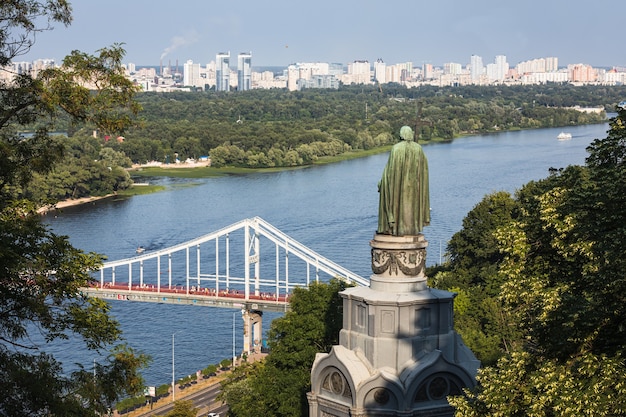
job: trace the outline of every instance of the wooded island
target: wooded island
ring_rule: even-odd
[[[178,162],[210,158],[212,168],[285,168],[309,165],[331,158],[351,157],[396,143],[399,139],[393,135],[404,125],[412,126],[420,143],[451,140],[460,136],[510,130],[569,126],[605,122],[606,112],[585,112],[581,108],[602,108],[610,113],[626,94],[626,87],[551,85],[537,86],[475,86],[409,89],[391,85],[383,91],[375,87],[345,86],[338,90],[308,90],[297,92],[281,90],[259,90],[225,93],[211,91],[198,93],[140,93],[135,97],[143,109],[140,113],[140,122],[118,137],[108,137],[88,125],[78,126],[60,123],[59,129],[69,134],[56,137],[67,150],[64,161],[46,176],[38,176],[28,189],[29,198],[60,200],[106,195],[128,189],[132,184],[128,170],[134,164],[144,164],[154,161],[173,166]]]

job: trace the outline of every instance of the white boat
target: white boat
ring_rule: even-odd
[[[140,254],[144,252],[145,250],[145,248],[141,246],[140,246],[136,249],[136,253]]]
[[[572,137],[571,133],[561,132],[557,137],[558,140],[568,140],[572,138]]]

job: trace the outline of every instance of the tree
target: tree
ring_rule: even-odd
[[[223,383],[223,397],[229,405],[231,414],[239,417],[250,416],[295,416],[306,415],[308,411],[306,394],[310,389],[310,372],[315,356],[319,352],[329,352],[332,346],[338,344],[339,332],[342,327],[342,299],[338,293],[347,287],[345,282],[333,279],[328,283],[314,283],[307,289],[299,288],[295,290],[290,301],[291,310],[283,317],[273,321],[268,337],[270,353],[262,364],[247,364],[236,369],[231,378]]]
[[[186,400],[180,400],[174,402],[173,410],[167,413],[164,417],[197,417],[198,410],[193,407],[193,402]]]
[[[490,365],[495,363],[499,357],[510,349],[511,345],[518,337],[514,335],[514,330],[508,325],[506,315],[498,298],[502,281],[497,268],[504,258],[496,239],[496,233],[499,228],[511,222],[518,209],[518,204],[508,192],[497,192],[487,196],[472,209],[463,220],[462,229],[453,235],[447,247],[449,261],[429,280],[432,287],[449,290],[458,293],[459,297],[455,302],[455,327],[465,342],[481,361],[482,365]]]
[[[500,298],[513,326],[521,330],[520,342],[514,351],[500,359],[495,366],[482,369],[478,374],[478,387],[466,397],[452,399],[459,416],[499,415],[504,416],[576,416],[580,415],[611,416],[626,415],[626,363],[625,359],[626,279],[624,275],[626,252],[626,211],[624,203],[626,188],[626,112],[622,111],[611,121],[607,139],[596,139],[588,148],[589,155],[584,167],[570,167],[554,171],[548,179],[527,184],[518,194],[521,215],[500,229],[496,234],[504,256],[499,271],[503,278]]]
[[[121,62],[124,52],[119,46],[112,46],[93,56],[74,51],[59,68],[49,68],[36,73],[14,74],[13,79],[0,81],[0,392],[0,414],[8,416],[68,415],[93,416],[106,413],[121,396],[138,392],[144,387],[138,370],[146,364],[147,358],[121,343],[120,325],[109,315],[108,303],[81,295],[80,288],[92,283],[90,272],[98,268],[102,258],[94,253],[85,253],[71,246],[67,237],[54,235],[42,222],[36,211],[38,205],[23,194],[35,174],[46,174],[63,156],[63,144],[49,134],[63,116],[73,127],[84,123],[106,132],[120,132],[131,123],[139,108],[133,99],[135,87],[123,77]],[[0,66],[4,67],[32,46],[36,35],[50,28],[53,23],[69,24],[72,18],[69,3],[62,0],[37,1],[20,0],[0,3]],[[86,349],[110,354],[91,369],[79,367],[67,369],[45,350],[45,342],[70,338],[81,338]],[[37,129],[31,137],[23,138],[17,130],[28,125]]]

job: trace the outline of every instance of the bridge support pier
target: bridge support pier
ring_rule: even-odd
[[[262,334],[262,311],[258,310],[243,310],[242,317],[243,315],[244,326],[243,333],[244,331],[243,346],[243,353],[250,354],[260,352],[261,348]]]

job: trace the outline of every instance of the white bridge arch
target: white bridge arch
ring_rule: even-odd
[[[331,278],[338,278],[362,287],[370,284],[368,280],[327,259],[290,237],[259,217],[246,219],[211,233],[173,246],[152,251],[147,247],[144,252],[130,258],[105,262],[94,275],[96,283],[83,291],[92,296],[112,300],[135,301],[231,308],[240,308],[244,317],[244,351],[250,351],[252,344],[260,338],[262,311],[286,311],[289,307],[289,296],[294,288],[307,286],[322,279],[321,275]]]

